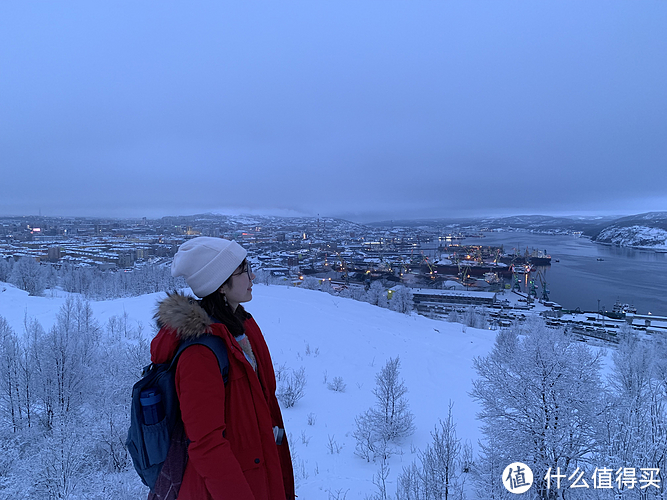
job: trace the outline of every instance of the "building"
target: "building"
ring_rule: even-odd
[[[118,267],[121,268],[131,268],[134,264],[134,260],[132,252],[127,251],[129,252],[123,252],[118,255]]]
[[[490,307],[496,303],[496,293],[492,292],[482,292],[458,290],[424,289],[412,289],[415,308],[419,314],[425,314],[433,313],[440,314],[445,314],[455,308],[467,306],[483,306]]]
[[[466,305],[491,306],[496,302],[496,293],[492,292],[484,292],[457,290],[422,289],[412,289],[415,304],[423,303],[446,304]]]
[[[52,247],[48,247],[48,261],[51,262],[57,262],[60,260],[61,256],[61,251],[60,247],[56,246],[50,246]]]

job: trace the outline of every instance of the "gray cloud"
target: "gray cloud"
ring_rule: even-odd
[[[503,213],[627,212],[664,209],[667,198],[667,95],[664,91],[667,5],[593,1],[531,4],[516,2],[451,4],[291,3],[287,4],[159,6],[135,3],[46,5],[4,4],[0,7],[0,156],[3,167],[0,213],[93,214],[143,215],[219,209],[333,215],[362,219]]]

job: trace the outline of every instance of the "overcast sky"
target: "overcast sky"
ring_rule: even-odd
[[[505,214],[632,213],[667,209],[667,1],[422,1],[124,2],[33,2],[8,0],[0,4],[0,214],[159,216],[213,211],[336,216],[359,221],[406,218]]]

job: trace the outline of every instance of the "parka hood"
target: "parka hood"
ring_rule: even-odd
[[[176,336],[180,339],[188,339],[198,337],[206,333],[210,333],[210,326],[212,322],[208,315],[194,297],[188,296],[179,292],[168,293],[166,298],[159,303],[154,318],[160,328],[168,328],[176,332]]]
[[[207,333],[211,333],[211,327],[212,321],[194,297],[183,294],[179,292],[168,293],[166,298],[159,303],[154,318],[161,329],[151,343],[151,362],[156,363],[164,363],[172,359],[176,353],[181,340],[195,338]]]

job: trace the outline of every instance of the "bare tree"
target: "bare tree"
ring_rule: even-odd
[[[20,349],[17,337],[14,331],[4,317],[0,316],[0,407],[4,416],[10,423],[14,432],[18,431],[21,425],[21,411],[19,402],[20,386],[19,363]]]
[[[459,500],[464,499],[463,478],[470,470],[464,470],[460,439],[456,436],[456,426],[453,419],[452,410],[453,404],[450,400],[447,420],[441,420],[431,433],[432,441],[419,456],[420,465],[414,462],[399,475],[397,486],[397,498],[408,500]],[[470,460],[469,449],[466,453],[466,460]]]
[[[373,391],[376,401],[376,418],[382,433],[390,441],[397,441],[414,433],[413,415],[409,410],[408,400],[404,397],[408,390],[400,376],[400,360],[398,356],[394,358],[390,358],[376,377],[376,386]]]
[[[292,370],[290,374],[284,377],[279,384],[276,394],[276,396],[281,403],[287,408],[293,407],[304,395],[304,391],[306,384],[305,368],[301,367],[298,371]]]
[[[376,376],[376,386],[373,391],[376,401],[374,406],[355,418],[356,428],[354,434],[357,443],[355,453],[368,461],[386,457],[392,452],[387,443],[397,442],[413,433],[415,429],[413,424],[414,416],[409,410],[408,402],[405,396],[407,390],[402,379],[400,379],[400,360],[398,356],[394,358],[390,358],[382,369]]]

